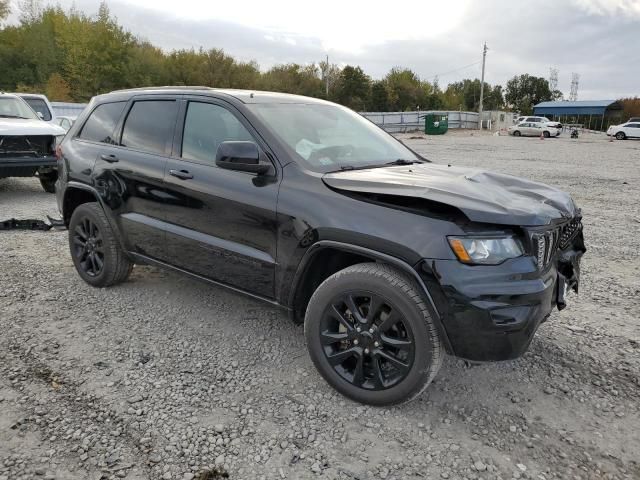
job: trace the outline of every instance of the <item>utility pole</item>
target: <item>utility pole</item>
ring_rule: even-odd
[[[483,49],[482,69],[481,80],[480,92],[479,107],[479,129],[482,130],[482,120],[483,106],[484,86],[485,64],[487,51],[488,49],[485,41]]]
[[[327,53],[326,57],[325,76],[325,82],[326,98],[328,101],[329,95],[329,58]]]

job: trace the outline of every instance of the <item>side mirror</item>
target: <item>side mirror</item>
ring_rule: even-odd
[[[260,162],[260,156],[258,148],[255,143],[247,141],[224,141],[218,146],[216,154],[216,165],[221,168],[258,174],[265,174],[271,167],[271,163]]]
[[[42,119],[45,117],[43,115],[42,112],[38,112],[40,111],[36,112],[39,118]]]

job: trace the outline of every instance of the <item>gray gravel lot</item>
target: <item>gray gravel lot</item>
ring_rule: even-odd
[[[0,480],[41,478],[58,479],[236,479],[381,479],[640,478],[640,175],[640,141],[609,142],[601,135],[543,140],[451,132],[443,137],[402,136],[407,143],[436,162],[498,170],[554,184],[570,192],[583,209],[587,247],[579,296],[569,296],[569,309],[552,314],[523,358],[510,362],[472,366],[450,357],[429,389],[411,404],[388,409],[360,406],[336,394],[315,371],[305,350],[302,327],[292,325],[283,312],[221,289],[154,268],[137,266],[127,283],[110,289],[93,289],[75,274],[68,252],[66,232],[0,232]],[[36,179],[0,179],[0,219],[57,215],[54,195],[44,193]]]

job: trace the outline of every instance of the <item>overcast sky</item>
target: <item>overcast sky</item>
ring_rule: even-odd
[[[430,80],[437,74],[441,85],[464,78],[479,78],[482,44],[485,40],[489,47],[485,79],[490,83],[504,84],[515,74],[526,73],[548,77],[550,66],[559,70],[559,89],[568,97],[572,71],[580,74],[579,99],[611,99],[640,94],[640,0],[547,0],[525,1],[501,0],[415,0],[392,1],[330,0],[316,1],[294,0],[215,1],[209,0],[109,0],[111,11],[126,28],[166,50],[195,47],[220,48],[241,60],[256,60],[263,70],[275,64],[294,62],[305,64],[319,61],[328,53],[331,63],[360,65],[372,78],[381,78],[394,66],[411,68],[423,79]],[[99,0],[75,0],[76,7],[90,14],[97,12]],[[72,0],[59,0],[63,6],[71,6]]]

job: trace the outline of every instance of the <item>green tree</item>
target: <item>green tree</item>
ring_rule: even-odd
[[[352,109],[361,111],[365,109],[369,98],[371,80],[360,67],[355,67],[348,65],[342,69],[337,86],[336,100],[340,103]]]
[[[404,69],[395,67],[385,76],[385,81],[389,90],[389,107],[393,110],[404,111],[416,109],[422,97],[421,84],[417,75],[409,69]]]
[[[545,78],[537,77],[527,74],[512,77],[507,83],[505,93],[505,100],[507,105],[524,115],[532,114],[534,105],[543,101],[547,101],[552,100],[553,95],[550,90],[548,82]]]
[[[367,108],[372,111],[389,111],[389,95],[387,87],[386,82],[382,81],[374,81],[371,87],[370,102]]]

